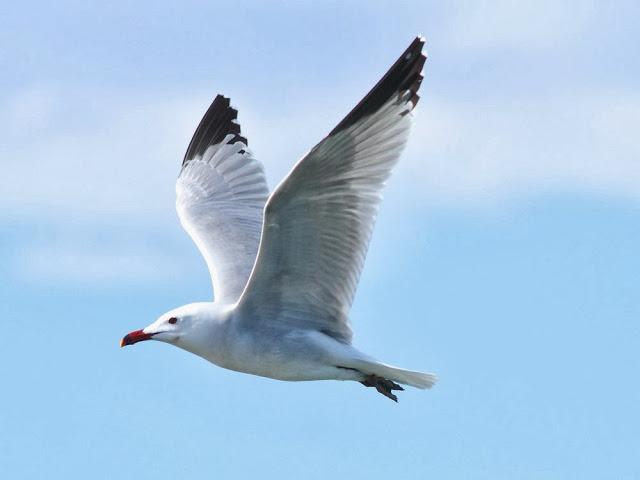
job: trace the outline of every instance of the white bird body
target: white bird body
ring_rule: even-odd
[[[149,326],[123,337],[122,346],[150,339],[168,342],[227,369],[286,381],[330,380],[356,380],[396,401],[392,390],[403,390],[396,382],[420,388],[432,387],[436,375],[400,369],[377,361],[353,347],[348,315],[365,258],[383,187],[408,138],[425,58],[421,52],[424,41],[418,37],[374,88],[332,132],[300,160],[270,196],[261,164],[254,159],[235,121],[237,113],[226,98],[218,95],[204,116],[188,148],[176,186],[176,207],[182,224],[205,257],[213,282],[215,302],[192,303],[166,313]]]
[[[351,345],[342,343],[316,330],[304,329],[285,329],[281,327],[266,325],[258,329],[246,329],[241,326],[247,322],[237,316],[236,305],[223,305],[213,302],[200,302],[183,306],[168,312],[142,331],[147,334],[152,334],[154,339],[172,344],[199,356],[220,367],[240,372],[286,381],[339,380],[362,380],[362,370],[381,376],[388,375],[389,371],[408,377],[402,382],[422,389],[436,381],[433,375],[399,369],[383,364],[361,352]],[[180,318],[190,327],[173,330],[168,323],[168,318]]]

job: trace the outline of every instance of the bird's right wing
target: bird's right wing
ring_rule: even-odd
[[[278,323],[289,328],[314,328],[344,342],[350,342],[351,332],[347,318],[363,266],[383,187],[407,140],[411,124],[411,113],[419,98],[417,94],[422,78],[421,71],[426,58],[422,53],[424,39],[416,38],[383,78],[339,125],[303,158],[276,189],[267,201],[258,256],[249,281],[237,305],[246,321]]]
[[[247,145],[247,140],[240,135],[240,126],[236,121],[237,111],[231,107],[228,98],[218,95],[210,106],[196,130],[185,155],[181,172],[176,184],[176,206],[181,223],[198,247],[206,261],[212,280],[216,302],[233,303],[237,301],[245,286],[251,272],[259,245],[263,211],[268,192],[265,176],[262,166],[252,155]]]

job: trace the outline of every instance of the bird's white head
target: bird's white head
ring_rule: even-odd
[[[121,347],[148,340],[156,340],[172,344],[186,350],[192,351],[199,344],[207,341],[208,336],[223,319],[222,311],[212,303],[193,303],[169,311],[160,316],[157,320],[141,330],[133,331],[123,337],[120,343]]]

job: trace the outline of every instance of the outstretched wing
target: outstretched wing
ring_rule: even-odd
[[[197,128],[187,150],[176,186],[176,207],[181,224],[197,245],[207,264],[211,275],[215,298],[217,302],[232,303],[238,299],[248,279],[255,260],[259,244],[264,205],[268,195],[268,190],[262,165],[253,157],[247,146],[247,140],[240,135],[240,125],[236,123],[237,111],[230,107],[229,98],[218,95],[210,106]]]
[[[292,329],[302,327],[320,330],[344,342],[349,342],[352,334],[348,322],[348,316],[368,247],[383,187],[407,140],[411,124],[411,112],[419,100],[417,92],[422,80],[421,71],[426,58],[422,53],[423,39],[417,37],[381,80],[336,128],[304,157],[276,189],[267,202],[261,242],[256,264],[238,306],[243,312],[242,318],[250,318],[252,322],[279,322]]]

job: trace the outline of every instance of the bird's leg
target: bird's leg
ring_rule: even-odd
[[[392,390],[396,390],[403,391],[403,387],[392,381],[376,375],[370,374],[363,379],[360,383],[367,387],[375,387],[377,391],[393,401],[397,402],[397,396],[392,393]]]

